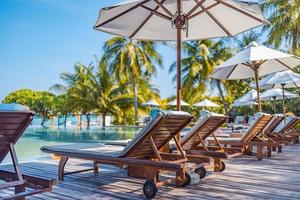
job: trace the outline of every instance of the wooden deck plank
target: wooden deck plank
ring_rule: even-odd
[[[300,145],[285,146],[283,152],[274,157],[260,161],[256,161],[253,157],[245,156],[226,161],[226,168],[225,172],[219,173],[213,173],[209,170],[209,175],[196,185],[191,185],[184,188],[169,186],[161,187],[157,195],[157,199],[185,199],[189,200],[196,199],[207,199],[211,200],[220,199],[300,199]],[[53,191],[27,198],[33,200],[42,199],[65,200],[82,199],[89,199],[93,200],[100,199],[145,199],[142,192],[143,180],[127,177],[126,170],[120,169],[113,166],[100,165],[100,175],[94,175],[93,172],[87,172],[66,176],[65,181],[59,183],[54,187]],[[21,164],[22,171],[28,174],[38,175],[43,177],[52,178],[57,176],[57,167],[58,161],[48,159],[37,162],[29,162]],[[93,163],[79,160],[71,160],[65,169],[69,171],[90,167]],[[0,167],[2,169],[11,169],[11,166],[6,165]],[[5,191],[9,193],[12,191]]]

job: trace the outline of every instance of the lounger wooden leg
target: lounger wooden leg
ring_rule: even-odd
[[[257,158],[258,160],[262,160],[263,156],[263,146],[259,146],[261,145],[257,146]]]
[[[214,158],[214,171],[216,172],[220,172],[221,170],[222,162],[221,158]]]
[[[24,184],[22,185],[16,186],[15,189],[15,194],[16,194],[20,193],[25,192],[25,185]],[[25,200],[25,197],[21,197],[19,198],[17,199],[19,200]]]
[[[282,145],[278,146],[278,153],[282,153],[282,146],[280,146]]]
[[[61,157],[59,164],[58,171],[58,177],[60,181],[63,181],[64,179],[64,169],[66,164],[68,160],[68,157]]]
[[[267,147],[267,157],[272,157],[272,148],[271,147]]]
[[[93,167],[94,171],[93,169],[94,173],[95,174],[99,174],[99,169],[98,162],[94,161],[93,162]]]
[[[176,185],[178,186],[182,186],[185,182],[186,177],[185,176],[185,171],[183,168],[181,169],[180,170],[176,172]]]

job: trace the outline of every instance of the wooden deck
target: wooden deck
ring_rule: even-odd
[[[270,159],[265,159],[262,161],[258,161],[253,157],[241,157],[226,161],[227,165],[225,172],[221,173],[211,173],[197,185],[192,185],[185,188],[181,188],[169,186],[160,188],[157,194],[157,199],[250,199],[300,199],[300,145],[289,146],[284,148],[282,153]],[[52,192],[46,193],[29,198],[34,200],[39,199],[59,199],[63,200],[80,199],[144,199],[142,190],[143,180],[128,178],[125,171],[111,166],[102,166],[99,175],[95,175],[91,172],[70,175],[65,177],[65,181],[57,183]],[[23,173],[39,175],[45,177],[57,177],[57,161],[49,160],[40,162],[24,163],[21,164]],[[67,170],[86,168],[90,163],[74,160],[67,166]],[[8,168],[11,166],[3,166],[0,168]],[[4,196],[5,194],[1,193],[0,198]],[[8,194],[12,191],[4,191]]]

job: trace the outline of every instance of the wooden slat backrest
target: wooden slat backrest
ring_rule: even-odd
[[[21,111],[20,112],[14,111],[10,112],[6,111],[4,112],[0,111],[0,163],[1,163],[9,151],[9,144],[11,143],[15,144],[24,132],[31,122],[34,115],[34,113],[33,112],[29,112]]]
[[[263,130],[272,118],[272,115],[261,113],[259,117],[255,120],[254,124],[250,127],[249,128],[246,133],[241,139],[241,142],[247,142],[251,141],[257,137],[261,134]]]
[[[192,118],[190,114],[183,112],[177,112],[173,111],[171,112],[161,112],[156,118],[151,120],[147,126],[143,128],[135,138],[130,142],[126,146],[123,151],[119,153],[118,157],[124,157],[147,158],[152,158],[156,156],[149,142],[149,137],[151,136],[158,150],[162,148],[172,140],[172,137],[177,135],[181,130],[191,122]]]
[[[211,115],[213,116],[206,116],[199,120],[189,132],[183,137],[182,142],[182,148],[185,149],[192,149],[196,147],[203,141],[208,137],[218,128],[223,124],[225,123],[228,117],[224,116],[215,116]]]
[[[272,120],[270,120],[270,121],[266,128],[265,127],[264,133],[267,137],[268,136],[273,133],[273,132],[278,125],[284,120],[284,117],[276,116],[275,117],[274,116]]]

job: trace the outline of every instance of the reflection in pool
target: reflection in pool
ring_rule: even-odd
[[[45,146],[66,144],[79,143],[103,143],[107,141],[116,140],[123,140],[132,139],[138,131],[139,129],[135,127],[119,127],[111,127],[99,128],[91,127],[88,131],[87,129],[71,128],[64,129],[64,128],[56,129],[58,128],[48,128],[48,129],[37,127],[29,127],[26,131],[24,135],[20,138],[16,145],[16,150],[18,157],[19,161],[23,161],[43,159],[50,156],[49,155],[40,151],[40,147]],[[8,155],[4,162],[10,162]]]

